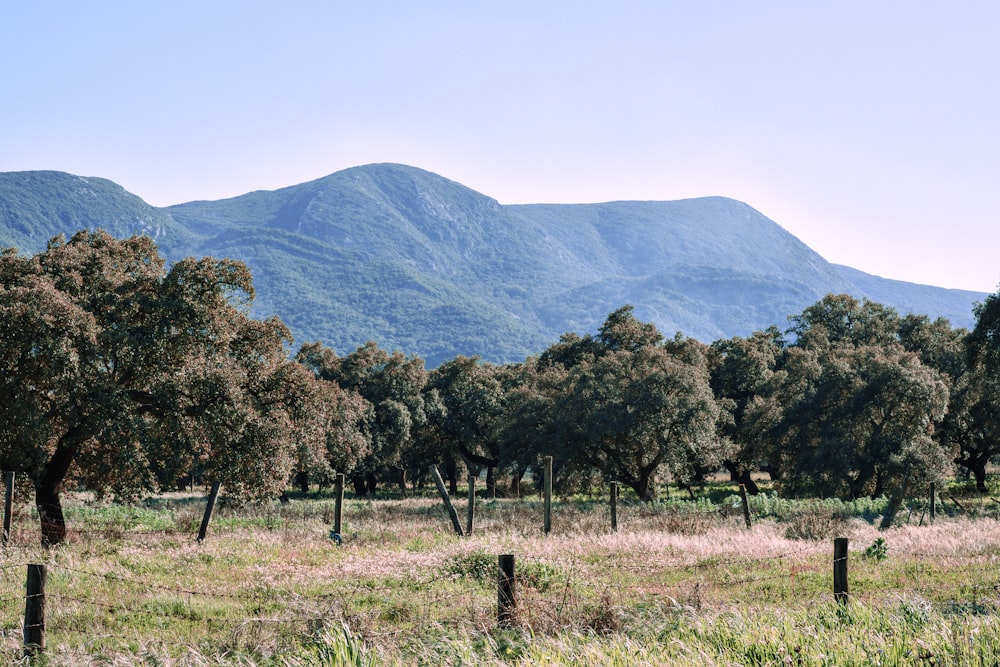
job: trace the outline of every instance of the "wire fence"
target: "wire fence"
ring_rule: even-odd
[[[464,555],[438,567],[383,582],[347,576],[291,585],[250,582],[214,588],[196,585],[186,569],[152,571],[146,576],[59,562],[57,557],[46,564],[45,613],[46,630],[68,641],[123,643],[139,628],[150,638],[196,643],[209,635],[232,645],[278,639],[286,631],[306,633],[342,620],[363,629],[367,638],[390,639],[421,619],[434,618],[446,626],[488,628],[496,622],[496,577]],[[828,603],[836,598],[832,573],[838,561],[828,540],[769,555],[694,559],[667,564],[620,562],[611,567],[593,567],[592,558],[573,556],[543,562],[521,559],[518,564],[517,621],[539,633],[566,628],[615,629],[621,608],[640,600],[680,614],[784,602],[801,605]],[[942,566],[939,554],[910,553],[903,568],[887,568],[855,548],[845,559],[851,564],[850,591],[844,593],[850,603],[879,606],[903,603],[946,612],[1000,613],[1000,562],[994,555],[954,553],[953,562]],[[25,590],[26,559],[0,564],[0,639],[8,649],[20,644],[26,635],[25,606],[32,594]],[[470,555],[486,561],[497,556],[478,552]]]
[[[270,641],[277,644],[287,632],[306,633],[344,621],[370,639],[391,641],[428,617],[447,627],[485,629],[496,625],[496,553],[454,553],[424,569],[397,568],[386,581],[320,566],[314,577],[308,565],[297,565],[284,582],[270,576],[255,577],[247,562],[217,562],[220,571],[232,566],[239,579],[223,575],[207,586],[205,571],[213,567],[211,554],[186,554],[184,563],[155,558],[157,549],[193,543],[201,508],[187,507],[187,517],[156,528],[157,517],[123,517],[98,526],[96,515],[71,515],[66,537],[85,561],[64,559],[57,550],[47,557],[46,628],[64,641],[112,645],[134,641],[136,632],[158,641],[196,643],[210,636],[232,647]],[[649,604],[670,613],[694,613],[773,604],[804,606],[829,603],[838,598],[832,574],[838,562],[829,539],[807,539],[793,549],[732,551],[706,557],[655,549],[641,557],[617,552],[613,544],[589,554],[548,554],[518,559],[517,621],[536,632],[615,629],[628,608]],[[883,564],[884,555],[855,544],[847,557],[850,589],[842,594],[850,603],[874,606],[905,604],[939,611],[1000,614],[1000,549],[984,549],[969,543],[967,551],[909,550],[900,564]],[[13,527],[0,569],[0,643],[9,650],[20,644],[31,625],[25,622],[25,606],[33,594],[25,590],[25,571],[38,554],[38,511],[21,507],[14,515]],[[259,530],[288,534],[281,548],[292,548],[304,533],[315,533],[329,522],[329,509],[302,503],[269,509],[222,512],[211,532],[247,540]],[[619,510],[619,525],[698,535],[711,522],[742,524],[740,512],[701,503],[652,508],[624,503]],[[424,522],[431,532],[448,533],[439,505],[402,506],[376,503],[353,504],[347,520],[362,529],[348,537],[345,550],[363,559],[363,550],[385,538],[376,526],[393,512],[404,511],[411,522]],[[513,529],[539,532],[540,500],[515,503],[481,503],[480,533]],[[566,504],[552,537],[560,538],[560,525],[572,525],[575,533],[588,530],[610,536],[606,518],[591,507],[576,509]],[[101,560],[101,550],[112,541],[133,554],[127,562]],[[777,514],[775,508],[762,503],[751,514],[754,521]],[[94,565],[86,565],[85,554],[95,553]],[[752,546],[754,532],[749,530],[746,542]],[[796,517],[781,519],[791,526]]]

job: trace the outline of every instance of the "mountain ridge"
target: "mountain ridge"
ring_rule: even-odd
[[[110,181],[55,172],[0,172],[0,244],[36,253],[54,233],[71,234],[81,228],[102,227],[119,236],[151,230],[165,257],[172,261],[188,255],[226,256],[245,261],[253,270],[258,297],[253,314],[282,316],[299,342],[320,340],[343,355],[371,338],[384,347],[422,356],[431,366],[460,354],[477,354],[494,361],[516,361],[545,348],[567,331],[592,332],[617,306],[633,303],[637,317],[654,323],[668,336],[677,331],[706,342],[778,324],[831,291],[867,297],[906,312],[948,317],[956,327],[972,325],[972,305],[987,294],[894,281],[830,263],[775,222],[744,202],[720,196],[672,201],[622,201],[593,204],[500,204],[497,200],[437,174],[405,165],[385,163],[350,168],[298,185],[219,200],[153,207]]]

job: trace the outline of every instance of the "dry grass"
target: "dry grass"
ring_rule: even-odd
[[[681,655],[685,652],[660,636],[668,627],[706,639],[718,619],[742,619],[729,636],[749,636],[747,614],[774,619],[815,615],[831,606],[831,541],[789,538],[786,524],[767,519],[746,530],[741,517],[669,506],[622,508],[619,532],[610,533],[606,509],[592,503],[558,504],[551,536],[541,534],[541,504],[533,501],[481,501],[474,535],[455,537],[438,500],[426,498],[347,503],[343,545],[329,540],[329,508],[322,502],[302,501],[283,507],[223,510],[204,544],[195,543],[190,525],[198,504],[182,500],[157,505],[158,515],[109,520],[115,513],[95,511],[63,547],[46,552],[35,545],[36,534],[27,514],[17,524],[12,546],[0,553],[0,628],[7,657],[19,653],[25,563],[49,564],[49,664],[342,664],[325,659],[361,638],[380,662],[429,663],[435,654],[461,665],[466,652],[481,657],[463,664],[532,664],[572,643],[580,664],[634,649],[634,655]],[[996,618],[1000,532],[996,521],[948,519],[931,526],[905,526],[881,533],[870,523],[856,519],[842,523],[851,544],[852,595],[862,606],[894,608],[904,604],[943,614],[973,612],[988,620]],[[518,626],[506,634],[495,631],[495,558],[503,552],[517,555],[519,606]],[[884,538],[888,557],[883,563],[864,559],[864,549]],[[154,531],[128,522],[164,520],[172,527]],[[622,664],[657,664],[652,657]]]

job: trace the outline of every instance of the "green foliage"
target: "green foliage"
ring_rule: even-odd
[[[245,307],[254,297],[248,268],[231,260],[187,258],[167,270],[151,239],[137,236],[122,242],[103,232],[80,232],[69,241],[56,236],[45,251],[27,259],[12,251],[0,255],[0,458],[3,468],[33,480],[45,543],[60,543],[66,534],[59,490],[68,476],[101,496],[109,493],[128,499],[197,471],[212,480],[225,480],[230,496],[260,499],[274,494],[284,485],[294,447],[320,446],[325,416],[320,387],[303,368],[285,359],[286,327],[278,320],[256,321],[246,316]]]
[[[375,667],[378,663],[375,656],[366,646],[363,640],[345,623],[341,623],[340,628],[325,628],[316,634],[314,638],[303,645],[296,654],[285,659],[285,664],[291,667],[297,665],[323,667]]]
[[[865,548],[863,555],[864,558],[875,562],[880,562],[885,560],[888,556],[888,546],[884,538],[878,537],[872,544]]]
[[[172,529],[176,526],[172,514],[154,509],[133,505],[115,503],[104,505],[74,505],[67,508],[65,513],[68,520],[84,530],[112,528],[122,530],[131,530],[138,529],[155,531]]]
[[[497,581],[499,568],[497,554],[475,551],[456,556],[444,567],[444,572],[449,575],[469,579],[481,585],[495,587]],[[515,574],[517,586],[528,586],[540,592],[546,592],[556,586],[566,582],[566,575],[557,567],[543,561],[532,560],[525,562],[516,562]]]
[[[846,295],[828,295],[793,319],[796,342],[786,347],[749,418],[769,443],[768,463],[788,472],[780,482],[786,493],[854,498],[880,495],[893,487],[913,483],[920,485],[943,478],[951,463],[947,446],[931,437],[935,425],[946,415],[949,395],[948,375],[923,364],[918,355],[907,350],[899,341],[900,319],[892,309],[866,300],[860,302]]]
[[[195,202],[156,212],[170,253],[181,257],[195,246],[222,256],[253,256],[250,268],[235,260],[181,260],[172,267],[148,248],[140,266],[115,273],[134,259],[120,248],[114,261],[82,265],[84,241],[57,242],[35,260],[50,286],[29,284],[20,255],[4,254],[8,280],[3,398],[14,397],[23,369],[105,399],[75,430],[50,415],[74,414],[77,395],[38,392],[30,409],[5,399],[5,466],[42,478],[66,476],[98,492],[130,497],[192,471],[227,480],[229,494],[262,498],[276,491],[289,469],[308,474],[312,482],[328,482],[335,468],[386,478],[404,471],[419,478],[433,461],[453,472],[458,459],[521,479],[542,455],[555,455],[557,488],[565,492],[595,488],[613,478],[629,485],[644,500],[655,499],[658,476],[690,483],[723,463],[743,480],[766,463],[781,474],[781,492],[859,498],[936,480],[953,462],[982,467],[992,453],[997,390],[989,372],[966,372],[961,333],[944,320],[904,315],[877,301],[832,294],[815,303],[807,282],[776,297],[783,308],[770,325],[798,307],[788,342],[776,327],[704,346],[692,338],[662,336],[688,317],[687,304],[702,304],[695,325],[712,336],[737,323],[711,314],[748,299],[748,271],[755,289],[771,278],[840,281],[843,276],[746,206],[722,199],[667,203],[633,202],[577,207],[504,207],[457,184],[400,165],[372,165],[276,192],[258,192],[224,202]],[[0,191],[25,210],[48,187],[60,194],[33,213],[50,221],[77,206],[89,216],[97,209],[82,200],[106,198],[131,221],[144,206],[109,182],[46,173],[0,178]],[[291,327],[332,343],[303,345],[299,361],[331,361],[331,371],[282,363],[288,332],[278,320],[250,320],[246,315],[286,309]],[[978,308],[970,359],[987,359],[996,304],[989,300]],[[505,360],[521,359],[567,322],[596,334],[566,334],[539,357],[503,367],[483,362],[478,353]],[[822,513],[800,516],[789,534],[822,534]],[[421,358],[382,350],[387,330],[389,344],[439,365],[429,384]],[[684,259],[685,275],[649,274],[648,266],[673,266]],[[177,338],[161,349],[138,345],[165,331]],[[89,368],[130,368],[111,382]],[[639,305],[610,310],[632,294]],[[105,234],[82,234],[112,248]],[[743,303],[757,318],[770,310]],[[763,237],[769,252],[751,257]],[[136,371],[135,358],[149,362],[150,370]],[[792,277],[788,264],[810,268]]]
[[[828,515],[832,517],[859,518],[869,523],[885,513],[889,500],[883,496],[875,498],[865,497],[847,501],[837,498],[813,499],[798,499],[783,497],[773,493],[764,492],[749,498],[751,510],[756,516],[763,518],[773,518],[780,521],[802,514]],[[739,496],[733,495],[725,502],[734,503],[739,502]]]
[[[480,584],[486,584],[494,582],[498,575],[498,562],[496,554],[490,554],[480,551],[458,555],[444,568],[447,574],[471,579]]]

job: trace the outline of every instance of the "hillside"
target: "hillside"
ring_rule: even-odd
[[[160,244],[187,245],[190,241],[187,231],[175,223],[169,214],[148,204],[112,181],[100,178],[84,177],[53,171],[0,172],[0,246],[17,248],[24,253],[33,254],[44,249],[48,240],[60,234],[70,235],[79,229],[99,227],[116,236],[122,237],[140,234],[152,237]]]
[[[255,315],[279,314],[300,342],[320,340],[343,354],[371,338],[384,347],[420,355],[432,366],[458,354],[478,354],[495,361],[518,360],[543,349],[567,331],[592,332],[614,308],[631,302],[639,318],[654,322],[668,336],[677,331],[707,342],[778,324],[829,292],[845,292],[886,303],[902,311],[948,317],[956,326],[972,325],[972,304],[986,295],[887,280],[829,263],[781,227],[744,203],[720,197],[664,202],[616,202],[582,205],[500,205],[497,201],[430,172],[400,165],[382,164],[351,168],[311,182],[272,191],[260,191],[225,200],[154,208],[109,181],[52,172],[0,173],[0,243],[35,252],[55,233],[71,233],[82,227],[103,227],[115,234],[150,233],[170,260],[189,255],[229,256],[247,262],[254,272],[258,296]]]

